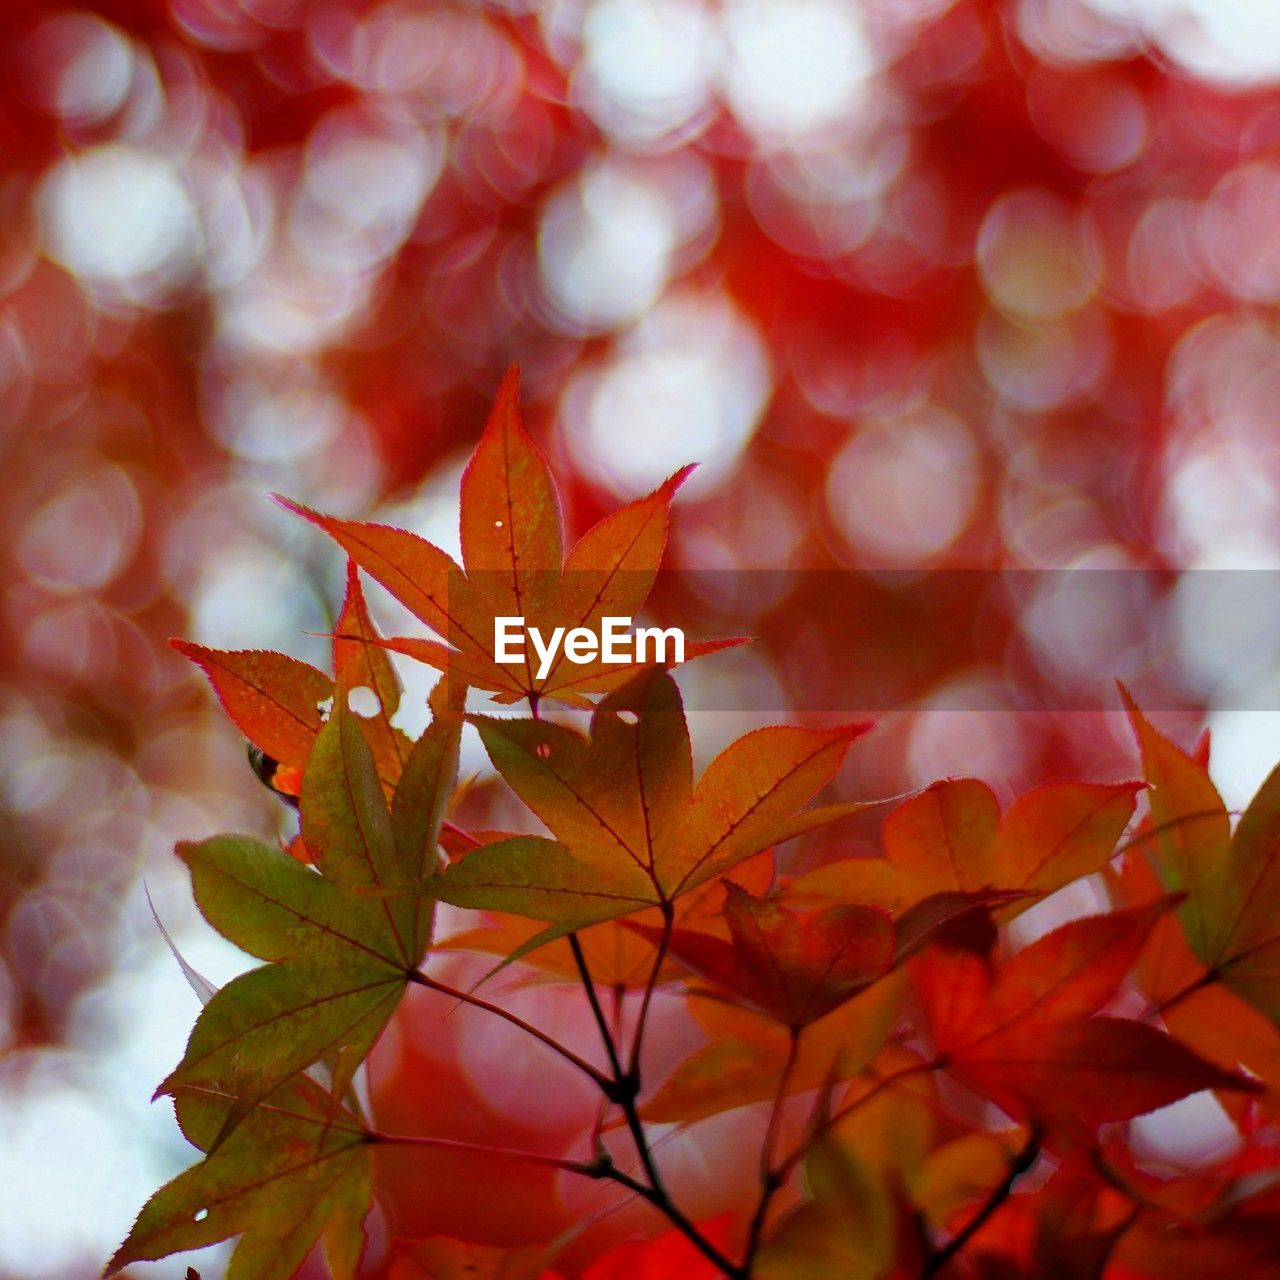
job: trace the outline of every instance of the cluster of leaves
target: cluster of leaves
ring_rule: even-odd
[[[352,560],[330,675],[281,655],[178,646],[205,669],[231,718],[270,763],[270,782],[299,805],[299,832],[285,849],[238,835],[178,846],[204,917],[262,964],[207,997],[182,1061],[161,1086],[203,1159],[152,1197],[109,1269],[238,1236],[231,1280],[288,1280],[320,1239],[336,1280],[358,1273],[379,1146],[480,1149],[466,1142],[378,1129],[356,1075],[410,985],[430,987],[518,1025],[595,1083],[602,1101],[593,1150],[576,1159],[513,1151],[500,1153],[615,1185],[666,1220],[666,1233],[597,1258],[585,1276],[876,1277],[1264,1277],[1280,1270],[1275,1172],[1280,1059],[1280,770],[1271,776],[1235,827],[1208,777],[1206,753],[1186,755],[1128,703],[1146,781],[1039,786],[1006,808],[976,779],[945,779],[893,807],[883,825],[883,857],[841,859],[784,884],[774,876],[773,846],[864,807],[846,802],[810,807],[865,726],[760,728],[728,746],[696,780],[681,694],[667,669],[555,666],[544,676],[494,663],[483,642],[498,615],[580,626],[640,610],[664,547],[669,505],[682,476],[600,522],[564,557],[557,495],[544,461],[521,426],[510,377],[462,483],[463,568],[410,532],[301,512],[341,543]],[[437,902],[483,913],[447,944],[522,962],[546,981],[576,984],[593,1014],[607,1068],[474,992],[455,991],[431,973]],[[765,1124],[750,1213],[695,1223],[667,1189],[650,1126],[689,1125],[738,1107],[757,1107]],[[1130,1149],[1128,1120],[1210,1089],[1237,1130],[1231,1150],[1186,1169],[1149,1167]],[[474,724],[497,772],[549,835],[465,832],[448,820],[463,722]],[[541,1250],[495,1250],[439,1238],[402,1244],[396,1275],[553,1275]],[[642,1068],[656,994],[685,1000],[706,1042],[655,1087]],[[402,694],[387,649],[408,653],[440,668],[429,728],[414,742],[393,725]],[[1027,908],[1086,876],[1107,907],[1016,947]],[[404,601],[441,639],[383,639],[373,630],[356,566]],[[465,714],[467,687],[531,705],[524,719]],[[587,734],[539,715],[547,700],[592,711]],[[629,1028],[606,1016],[598,990],[636,994]],[[348,709],[355,689],[376,693],[375,715]]]

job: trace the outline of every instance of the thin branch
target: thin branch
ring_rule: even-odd
[[[1218,971],[1211,968],[1178,991],[1173,995],[1159,1004],[1152,1007],[1146,1015],[1147,1019],[1162,1015],[1196,993],[1217,981],[1219,977]]]
[[[397,1134],[390,1134],[375,1130],[367,1132],[366,1139],[370,1144],[406,1146],[438,1149],[494,1157],[506,1158],[553,1168],[590,1177],[602,1177],[595,1162],[584,1162],[542,1153],[498,1147],[441,1137]]]
[[[538,1040],[589,1077],[599,1087],[607,1093],[614,1089],[614,1082],[597,1068],[541,1030],[500,1006],[439,981],[420,969],[407,971],[407,978],[415,984],[423,986],[461,1002],[483,1010],[503,1019]]]
[[[939,1059],[917,1062],[882,1077],[867,1091],[844,1106],[828,1115],[812,1129],[805,1139],[778,1167],[777,1173],[780,1179],[785,1182],[808,1149],[817,1139],[830,1130],[848,1115],[852,1114],[871,1101],[886,1089],[913,1075],[938,1069],[943,1065]]]
[[[674,909],[671,903],[664,898],[660,905],[663,917],[663,924],[653,965],[645,986],[635,1028],[627,1073],[638,1081],[641,1054],[645,1030],[652,998],[664,963],[674,924]]]
[[[466,831],[448,819],[442,821],[441,828],[443,832],[447,832],[455,838],[465,840],[473,847],[480,847],[483,843],[471,833]]]
[[[1181,826],[1192,822],[1220,817],[1225,813],[1228,816],[1236,815],[1240,811],[1230,810],[1203,810],[1177,816],[1139,830],[1126,840],[1118,844],[1112,854],[1113,858],[1152,841],[1162,835]]]
[[[605,1170],[592,1176],[610,1179],[627,1188],[659,1210],[704,1256],[733,1280],[748,1280],[748,1273],[745,1268],[735,1264],[701,1234],[696,1226],[678,1208],[663,1191],[655,1189],[632,1177],[613,1165],[608,1165]]]
[[[793,1027],[789,1029],[789,1046],[788,1053],[773,1104],[763,1144],[761,1169],[763,1181],[767,1181],[773,1170],[773,1163],[778,1130],[788,1087],[798,1056],[802,1028]]]
[[[749,1274],[756,1255],[771,1202],[784,1181],[774,1163],[778,1130],[790,1080],[799,1052],[801,1028],[793,1026],[790,1030],[789,1050],[773,1102],[761,1149],[761,1193],[749,1227],[742,1268]]]
[[[928,1280],[942,1271],[968,1243],[1008,1199],[1017,1180],[1033,1166],[1040,1153],[1041,1133],[1033,1126],[1023,1147],[1012,1162],[1005,1177],[970,1220],[941,1248],[928,1257],[922,1271],[922,1280]]]
[[[608,1057],[615,1081],[621,1082],[623,1073],[614,1037],[599,1000],[580,941],[576,933],[570,932],[567,936],[577,969]]]

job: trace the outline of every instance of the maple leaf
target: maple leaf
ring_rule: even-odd
[[[239,976],[215,994],[197,1018],[183,1060],[156,1092],[205,1087],[233,1094],[220,1142],[273,1090],[323,1057],[332,1060],[334,1092],[340,1097],[392,1013],[428,943],[431,924],[431,899],[416,890],[436,872],[435,847],[444,806],[455,773],[461,718],[460,693],[441,684],[433,695],[434,720],[409,754],[389,813],[375,770],[372,752],[355,717],[339,702],[315,741],[304,779],[301,812],[303,834],[320,874],[308,870],[284,853],[246,837],[220,837],[178,850],[191,869],[196,899],[207,919],[233,942],[270,963]]]
[[[816,1145],[805,1160],[805,1173],[813,1197],[793,1210],[777,1227],[760,1254],[753,1274],[764,1280],[809,1280],[817,1276],[839,1276],[844,1280],[880,1280],[891,1273],[901,1237],[904,1208],[894,1189],[840,1144],[829,1139]]]
[[[793,1058],[789,1030],[775,1019],[748,1009],[691,994],[689,1010],[709,1037],[709,1042],[676,1067],[642,1109],[643,1117],[656,1123],[691,1122],[738,1107],[775,1098],[785,1082],[785,1096],[821,1088],[854,1076],[869,1064],[903,1010],[905,986],[901,975],[892,975],[850,998],[847,1002],[806,1026]]]
[[[229,1094],[209,1089],[182,1091],[175,1100],[182,1130],[195,1145],[210,1152],[204,1160],[159,1189],[141,1211],[129,1235],[107,1266],[108,1277],[134,1262],[157,1259],[240,1235],[227,1274],[234,1280],[290,1280],[318,1239],[324,1238],[327,1261],[334,1280],[353,1280],[364,1244],[363,1220],[372,1200],[372,1168],[367,1133],[355,1116],[313,1081],[301,1075],[272,1093],[221,1145],[215,1145],[237,1100]]]
[[[304,767],[312,745],[325,720],[321,707],[333,696],[333,679],[311,665],[283,654],[267,651],[220,651],[175,638],[169,644],[203,669],[229,718],[249,741],[276,761],[293,769]]]
[[[884,858],[846,859],[827,864],[798,879],[791,888],[798,899],[875,903],[897,916],[933,897],[938,908],[949,894],[987,894],[997,920],[1008,920],[1040,898],[1083,876],[1103,869],[1114,855],[1117,841],[1130,821],[1142,783],[1129,781],[1113,784],[1044,784],[1025,793],[1002,814],[993,790],[978,779],[962,778],[939,781],[903,802],[886,817],[882,834]],[[1007,894],[1004,904],[993,895]]]
[[[653,948],[647,938],[628,927],[628,921],[613,919],[583,928],[576,939],[594,980],[601,988],[629,990],[645,988],[652,979],[660,983],[678,978],[684,970],[673,958],[665,958],[655,978]],[[495,912],[493,922],[435,941],[434,950],[469,950],[506,957],[517,951],[544,929],[542,922]],[[724,932],[719,883],[712,881],[681,895],[673,905],[675,927]],[[567,940],[556,939],[521,957],[536,973],[530,981],[579,983],[581,979],[577,961]],[[735,881],[748,890],[763,892],[773,880],[774,868],[771,850],[745,860],[734,869]],[[658,926],[662,921],[659,907],[637,912],[636,922]]]
[[[984,959],[972,953],[928,952],[914,962],[915,978],[942,1062],[959,1077],[1013,1115],[1031,1116],[1056,1133],[1075,1134],[1104,1122],[1132,1118],[1207,1087],[1253,1091],[1258,1087],[1235,1072],[1223,1070],[1148,1025],[1113,1018],[1091,1017],[1111,1000],[1136,959],[1155,921],[1175,900],[1163,901],[1074,921],[1037,940],[990,973]]]
[[[226,713],[248,741],[284,769],[302,774],[315,741],[326,721],[325,708],[336,698],[345,702],[354,689],[370,689],[379,705],[370,717],[359,717],[385,791],[390,795],[413,743],[391,721],[402,700],[402,686],[370,617],[353,561],[348,561],[346,593],[335,629],[332,677],[307,663],[273,651],[221,651],[176,638],[169,643],[203,670]]]
[[[598,631],[604,616],[635,618],[648,596],[666,544],[669,509],[675,493],[692,468],[682,469],[651,494],[603,518],[564,556],[559,497],[545,460],[524,428],[517,404],[518,374],[513,366],[503,380],[485,430],[465,470],[461,486],[461,568],[447,553],[406,530],[326,516],[280,496],[277,501],[328,533],[363,568],[443,640],[399,637],[377,642],[457,676],[503,701],[556,699],[578,707],[590,707],[588,695],[616,688],[636,672],[643,663],[570,662],[561,648],[544,676],[536,674],[532,654],[520,666],[497,662],[493,649],[495,617],[518,617],[547,635],[557,626]],[[744,641],[688,642],[685,660]]]
[[[566,727],[539,721],[472,717],[494,765],[524,803],[549,827],[555,839],[520,835],[472,850],[433,882],[430,893],[456,906],[514,913],[550,923],[511,957],[589,924],[671,902],[768,847],[867,806],[856,803],[801,809],[834,775],[851,741],[870,726],[856,725],[832,729],[773,727],[756,730],[729,746],[709,766],[694,787],[691,748],[678,688],[665,670],[649,670],[605,698],[595,710],[588,738]]]
[[[1191,949],[1208,971],[1280,1024],[1280,825],[1280,768],[1273,770],[1251,801],[1232,834],[1228,814],[1203,762],[1190,757],[1152,727],[1122,686],[1121,691],[1138,741],[1151,791],[1150,828],[1146,839],[1164,884],[1186,893],[1179,914]]]
[[[885,856],[893,864],[933,890],[1017,889],[1048,893],[1101,868],[1112,857],[1117,840],[1129,822],[1141,783],[1095,784],[1047,784],[1030,790],[1002,814],[992,789],[975,778],[940,781],[901,805],[886,817],[883,834]]]
[[[755,897],[732,882],[725,882],[724,916],[730,932],[729,940],[690,930],[672,930],[668,949],[691,971],[748,1006],[760,1010],[792,1030],[799,1030],[840,1006],[888,972],[894,957],[894,929],[888,914],[878,908],[853,905],[836,906],[803,913],[793,911],[775,899]],[[658,936],[649,926],[631,925],[656,941]]]
[[[936,937],[967,917],[1026,895],[999,891],[948,891],[925,898],[894,919],[880,905],[844,904],[796,910],[779,898],[757,898],[732,881],[724,881],[727,938],[689,929],[673,929],[668,940],[668,951],[689,970],[738,1003],[758,1010],[795,1031],[821,1018],[923,949]],[[663,932],[638,920],[627,920],[623,926],[657,944]]]

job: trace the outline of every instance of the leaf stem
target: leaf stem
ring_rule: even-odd
[[[763,1140],[761,1154],[761,1193],[749,1227],[744,1256],[743,1269],[749,1275],[756,1255],[771,1202],[785,1180],[774,1166],[774,1161],[778,1130],[791,1076],[798,1057],[802,1027],[791,1027],[788,1054],[781,1074]]]
[[[579,938],[575,932],[570,932],[567,937],[576,965],[613,1072],[615,1082],[621,1083],[624,1074],[621,1065],[616,1043],[600,1002]]]
[[[704,1256],[733,1280],[746,1280],[746,1272],[735,1265],[698,1231],[697,1227],[662,1193],[646,1185],[617,1167],[605,1154],[591,1161],[580,1161],[544,1153],[496,1147],[459,1140],[428,1136],[389,1134],[378,1131],[367,1131],[364,1138],[369,1144],[421,1147],[513,1159],[580,1175],[591,1179],[612,1181],[626,1188],[661,1211]]]
[[[377,1145],[391,1145],[430,1148],[512,1159],[594,1177],[598,1175],[594,1162],[585,1162],[543,1153],[498,1147],[448,1138],[417,1135],[391,1134],[375,1130],[366,1132],[366,1142]]]
[[[457,839],[465,840],[473,847],[478,847],[483,843],[473,835],[446,818],[441,825],[442,831],[447,832]]]
[[[913,1063],[878,1079],[867,1091],[832,1113],[815,1126],[805,1139],[778,1167],[777,1175],[784,1183],[810,1146],[821,1136],[836,1126],[839,1122],[871,1101],[886,1089],[913,1075],[940,1068],[943,1064],[938,1058]]]
[[[702,1254],[732,1280],[749,1280],[749,1274],[744,1267],[736,1265],[702,1234],[694,1223],[683,1214],[664,1192],[648,1186],[620,1170],[614,1165],[608,1164],[600,1171],[590,1176],[612,1180],[627,1188],[659,1210]]]
[[[513,1013],[493,1003],[439,981],[420,969],[406,971],[410,981],[461,1002],[483,1010],[503,1019],[538,1040],[585,1074],[599,1087],[607,1092],[614,1088],[614,1082],[597,1068],[547,1034]]]
[[[1159,1004],[1152,1007],[1145,1016],[1149,1018],[1160,1016],[1181,1003],[1196,993],[1217,981],[1219,976],[1215,969],[1211,968],[1204,973]]]
[[[1032,1125],[1025,1144],[1012,1161],[1006,1175],[975,1214],[946,1244],[928,1257],[921,1273],[922,1280],[928,1280],[943,1270],[990,1219],[1009,1197],[1017,1180],[1033,1166],[1040,1153],[1041,1135],[1039,1129]]]
[[[672,934],[674,921],[674,906],[665,897],[659,905],[663,918],[663,925],[656,952],[654,963],[645,986],[634,1032],[628,1068],[629,1074],[638,1080],[643,1040],[652,998],[660,975]]]
[[[748,1270],[736,1266],[709,1241],[676,1205],[665,1187],[641,1120],[636,1103],[640,1090],[639,1055],[648,1003],[664,956],[672,925],[673,911],[669,903],[663,903],[664,929],[657,960],[650,976],[635,1033],[629,1068],[624,1071],[618,1049],[618,1042],[605,1015],[579,939],[574,932],[567,935],[575,962],[614,1074],[613,1079],[601,1086],[607,1099],[617,1104],[622,1111],[648,1184],[623,1172],[605,1158],[595,1176],[610,1179],[626,1187],[655,1207],[707,1258],[734,1280],[747,1280]]]

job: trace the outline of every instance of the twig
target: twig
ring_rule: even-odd
[[[621,1081],[623,1072],[614,1037],[599,1000],[580,941],[576,933],[570,932],[567,937],[581,981],[589,1002],[590,1007],[613,1071],[615,1081]]]
[[[841,1108],[828,1115],[812,1129],[805,1139],[778,1167],[778,1176],[784,1182],[814,1142],[845,1118],[871,1101],[886,1089],[910,1076],[937,1069],[943,1064],[937,1059],[913,1063],[877,1080],[871,1088]]]
[[[748,1231],[742,1269],[749,1275],[757,1252],[770,1204],[785,1180],[780,1170],[773,1167],[778,1130],[790,1080],[799,1052],[801,1028],[791,1027],[788,1054],[780,1077],[762,1144],[760,1173],[762,1188]]]
[[[667,952],[674,924],[674,909],[671,903],[664,898],[660,905],[663,918],[663,925],[656,952],[654,963],[645,986],[635,1028],[627,1073],[638,1080],[641,1050],[651,1002]]]
[[[441,1137],[394,1134],[374,1130],[366,1132],[366,1141],[372,1144],[422,1147],[511,1159],[580,1174],[590,1177],[599,1177],[595,1162],[584,1162],[542,1153],[498,1147]]]
[[[420,969],[415,969],[406,973],[410,981],[459,1001],[494,1014],[535,1038],[588,1076],[599,1087],[607,1093],[614,1088],[614,1082],[597,1068],[541,1030],[500,1006],[439,981]]]
[[[664,939],[646,991],[635,1033],[630,1066],[624,1072],[618,1050],[618,1044],[601,1005],[580,941],[574,933],[567,935],[579,974],[614,1073],[613,1079],[601,1085],[606,1098],[621,1108],[648,1184],[622,1172],[602,1153],[600,1171],[591,1176],[608,1178],[628,1188],[655,1207],[707,1258],[734,1280],[747,1280],[747,1270],[737,1267],[710,1242],[675,1204],[665,1186],[655,1160],[636,1105],[640,1090],[638,1063],[648,1002],[655,984],[671,926],[672,908],[664,903]]]
[[[940,1273],[1008,1199],[1017,1180],[1033,1166],[1040,1152],[1041,1135],[1037,1127],[1033,1126],[1022,1149],[1013,1160],[1005,1177],[970,1220],[941,1248],[928,1257],[921,1274],[922,1280],[926,1280]]]

